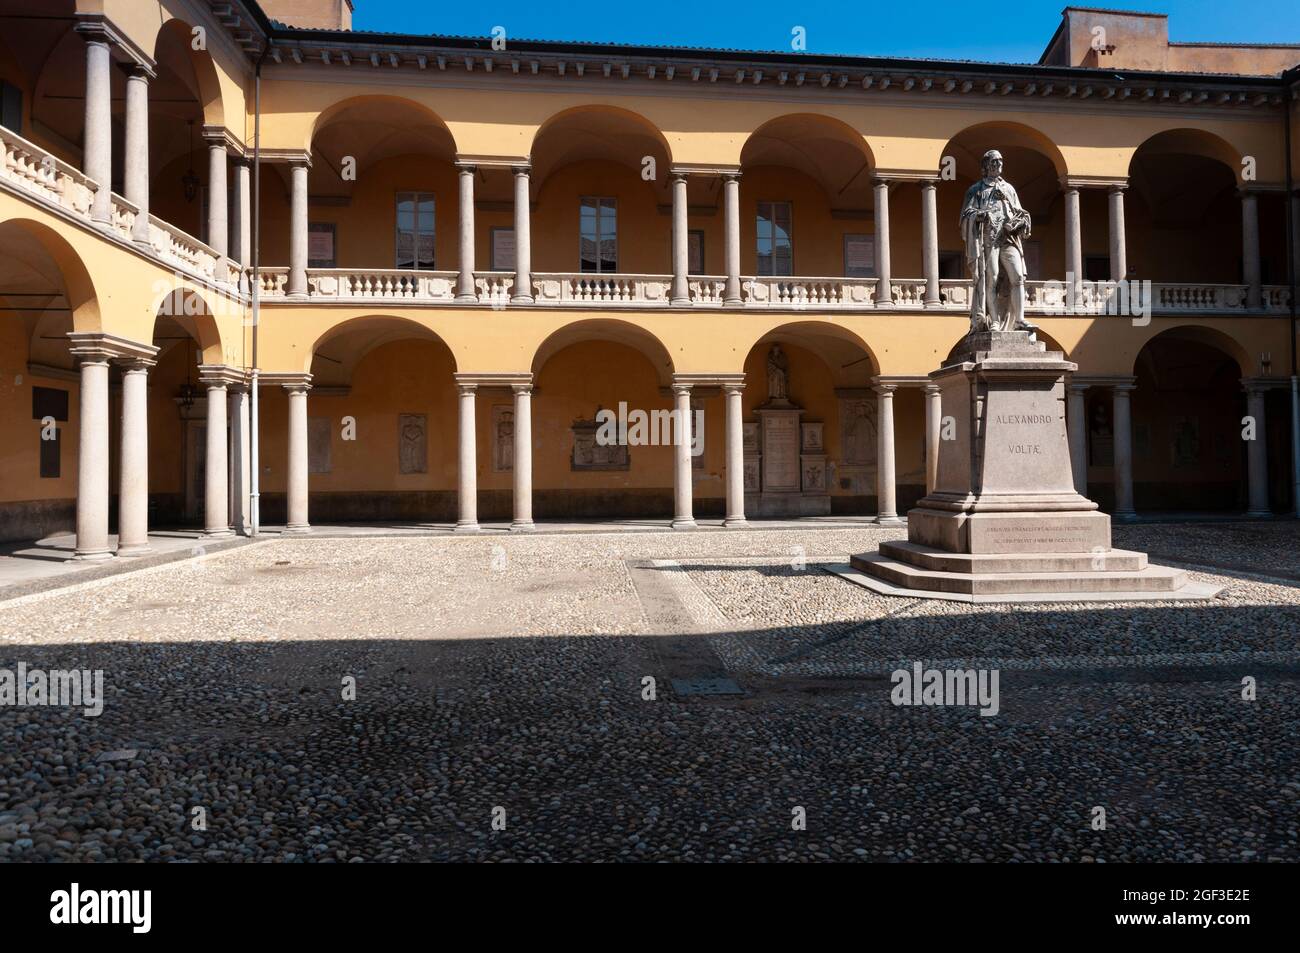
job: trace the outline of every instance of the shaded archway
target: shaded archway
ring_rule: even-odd
[[[326,330],[312,343],[307,411],[309,495],[313,523],[412,521],[439,522],[454,520],[457,496],[457,416],[454,355],[442,338],[421,323],[390,315],[371,315],[346,320]],[[262,393],[262,457],[276,462],[287,458],[288,399],[280,388],[267,388]],[[283,470],[274,466],[264,483],[266,521],[273,523],[283,519],[286,488]]]
[[[1242,366],[1235,355],[1241,348],[1220,332],[1203,327],[1178,327],[1158,333],[1142,347],[1133,366],[1136,386],[1131,395],[1134,501],[1137,512],[1242,512],[1247,506],[1247,449],[1242,437],[1242,419],[1246,412],[1246,397],[1242,389]],[[1088,394],[1090,468],[1102,467],[1097,476],[1105,480],[1107,422],[1110,410],[1110,390],[1093,388]]]
[[[532,171],[530,185],[534,207],[532,233],[551,237],[545,244],[534,241],[532,265],[537,272],[650,274],[661,275],[670,271],[671,150],[661,132],[645,117],[622,108],[600,105],[568,109],[548,119],[537,131],[531,146]],[[714,177],[694,177],[688,183],[688,204],[698,207],[720,201]],[[721,244],[715,250],[721,263]]]
[[[1130,163],[1126,223],[1130,267],[1136,274],[1154,281],[1234,284],[1246,281],[1243,259],[1242,202],[1239,192],[1243,170],[1242,158],[1236,149],[1221,138],[1203,130],[1177,129],[1154,134],[1139,146]],[[1283,280],[1285,273],[1284,195],[1261,192],[1257,194],[1260,236],[1261,276],[1264,283]]]
[[[877,396],[872,386],[879,366],[868,346],[850,331],[830,323],[794,322],[771,329],[752,345],[745,360],[745,389],[742,401],[745,429],[746,514],[751,518],[834,514],[870,516],[876,512]],[[895,411],[899,458],[908,462],[898,469],[907,502],[924,494],[923,427],[911,418],[924,409],[918,392],[914,399],[900,390]]]
[[[1003,153],[1005,178],[1014,185],[1022,204],[1034,220],[1031,237],[1024,245],[1028,280],[1043,280],[1065,276],[1064,202],[1060,185],[1068,170],[1060,149],[1044,134],[1028,125],[1012,122],[986,122],[970,126],[951,138],[945,146],[940,161],[940,179],[936,193],[941,279],[965,278],[964,248],[958,224],[964,194],[981,175],[981,158],[991,148]],[[1108,233],[1104,190],[1081,191],[1081,215],[1084,221],[1085,255],[1106,255]]]
[[[872,255],[875,227],[871,171],[876,163],[863,136],[841,120],[819,114],[798,113],[772,119],[751,133],[741,150],[741,268],[742,274],[867,277],[874,274]],[[902,239],[891,235],[891,246],[901,250],[909,246],[906,222]],[[899,273],[905,273],[912,264],[904,251]]]
[[[542,519],[605,518],[666,518],[672,515],[673,459],[671,432],[662,427],[674,405],[670,388],[674,367],[667,349],[652,333],[627,322],[590,319],[559,328],[537,347],[532,363],[534,395],[532,406],[534,511]],[[702,470],[694,470],[698,491],[707,500],[703,511],[715,516],[721,512],[722,479],[709,480]],[[609,411],[629,425],[612,444],[597,435],[600,412]],[[499,424],[513,412],[503,398],[491,408],[491,416]],[[492,475],[493,485],[505,490],[509,473]],[[710,446],[711,421],[706,421],[704,436],[706,449]],[[716,444],[721,463],[721,429]]]

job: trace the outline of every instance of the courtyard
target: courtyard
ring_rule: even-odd
[[[1217,599],[1199,603],[979,605],[880,596],[825,571],[907,530],[809,523],[746,531],[333,535],[265,540],[0,602],[0,668],[103,670],[104,702],[98,718],[68,707],[0,707],[0,860],[410,861],[679,860],[1052,861],[1299,861],[1300,529],[1293,521],[1116,526],[1114,543],[1226,588]],[[975,707],[898,707],[891,702],[891,672],[914,665],[1000,671],[1000,710],[987,718]],[[1242,699],[1247,676],[1258,695]]]

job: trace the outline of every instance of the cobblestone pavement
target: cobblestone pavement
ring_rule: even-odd
[[[901,533],[870,528],[472,538],[427,537],[276,540],[0,604],[0,670],[102,669],[105,699],[100,717],[60,707],[0,707],[0,860],[821,860],[1300,860],[1300,600],[1297,523],[1124,527],[1115,544],[1175,556],[1228,590],[1210,603],[975,605],[882,597],[820,569]],[[983,718],[975,707],[895,707],[889,672],[915,663],[999,670],[999,713]],[[726,675],[743,695],[679,696],[671,680]],[[1244,677],[1257,681],[1257,700],[1242,700]],[[791,829],[797,807],[806,814],[807,830]],[[1092,829],[1096,807],[1105,809],[1106,829]],[[356,700],[341,698],[353,678]]]

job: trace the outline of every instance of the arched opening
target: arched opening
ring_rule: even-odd
[[[0,360],[7,378],[0,394],[0,541],[40,538],[72,529],[75,511],[79,434],[79,379],[76,362],[69,350],[68,332],[100,329],[98,300],[86,269],[67,241],[44,226],[25,219],[0,222]]]
[[[457,242],[459,210],[455,141],[441,119],[421,104],[395,96],[363,96],[343,100],[321,114],[314,125],[310,146],[312,165],[308,176],[310,268],[451,271],[459,267]],[[264,175],[261,201],[263,260],[287,263],[289,259],[291,188],[290,166],[276,165],[277,174]],[[510,195],[504,172],[498,195],[483,186],[489,174],[480,168],[476,190],[478,201],[504,200]]]
[[[673,514],[673,449],[667,415],[675,405],[669,388],[674,369],[666,347],[648,331],[624,322],[594,320],[568,325],[554,332],[539,346],[533,361],[534,396],[532,407],[534,512],[541,519],[604,518],[667,518]],[[718,474],[722,461],[722,401],[702,388],[693,401],[694,409],[704,411],[703,453],[693,459],[698,514],[722,515],[723,484]],[[499,431],[512,427],[513,408],[504,394],[499,401],[489,396],[494,471],[500,456],[496,446],[506,439]],[[629,425],[612,442],[600,433],[598,414],[608,410]],[[489,485],[503,492],[511,485],[509,468],[491,474]]]
[[[1130,269],[1154,281],[1229,284],[1244,283],[1242,202],[1238,193],[1241,156],[1223,139],[1201,130],[1174,129],[1149,137],[1135,152],[1129,167],[1130,187],[1126,215]],[[1285,280],[1285,209],[1283,193],[1261,192],[1257,194],[1259,222],[1261,277],[1264,284]]]
[[[24,138],[51,152],[63,160],[80,167],[84,132],[86,68],[85,42],[74,31],[77,4],[72,0],[50,0],[40,5],[39,14],[28,0],[0,0],[0,21],[8,27],[0,33],[0,80],[13,89],[8,96],[18,98],[17,117],[6,116],[6,125]],[[115,103],[122,94],[120,75],[114,75],[112,93]]]
[[[971,126],[954,136],[943,149],[936,192],[941,279],[968,278],[959,221],[964,194],[981,176],[981,157],[993,148],[1004,156],[1004,176],[1014,187],[1024,208],[1030,213],[1033,223],[1031,236],[1024,244],[1027,280],[1061,279],[1066,274],[1064,216],[1061,180],[1068,170],[1058,147],[1039,131],[1019,123],[993,122]],[[1098,280],[1107,277],[1102,260],[1109,254],[1106,197],[1103,190],[1081,190],[1080,197],[1085,266],[1091,257]],[[954,178],[944,177],[951,168]]]
[[[308,393],[307,444],[311,519],[317,523],[412,521],[443,522],[455,520],[457,493],[457,418],[454,356],[443,339],[422,324],[393,316],[377,315],[353,319],[332,327],[312,345],[311,389]],[[289,400],[281,388],[264,388],[260,410],[262,421],[262,458],[271,462],[287,459]],[[287,484],[284,469],[273,466],[263,482],[265,520],[273,524],[285,518]]]
[[[150,212],[201,241],[208,242],[208,208],[211,201],[209,151],[203,135],[204,126],[222,128],[224,113],[216,72],[209,51],[193,49],[192,26],[172,18],[161,27],[155,42],[156,77],[149,85],[149,128]],[[227,209],[227,222],[237,220],[233,205]],[[234,189],[226,188],[227,202],[233,202]],[[115,177],[124,168],[115,158]]]
[[[769,121],[751,134],[741,151],[741,272],[746,275],[777,276],[874,277],[874,200],[870,173],[875,163],[862,135],[840,120],[817,114],[792,114]],[[920,242],[908,239],[908,216],[901,215],[902,235],[891,235],[891,246],[900,251],[899,274],[920,273],[919,256],[913,264],[905,250]]]
[[[1247,506],[1247,447],[1242,438],[1242,419],[1246,412],[1241,363],[1235,354],[1241,349],[1219,332],[1207,328],[1185,327],[1166,330],[1145,343],[1134,364],[1136,386],[1131,396],[1134,501],[1137,512],[1242,512]],[[1088,394],[1090,479],[1110,480],[1114,453],[1108,446],[1112,406],[1110,389],[1094,388]]]
[[[742,401],[744,426],[745,512],[752,519],[823,515],[873,515],[876,511],[877,397],[871,385],[879,365],[867,345],[852,333],[831,324],[801,322],[780,326],[763,335],[748,351],[744,366],[746,384]],[[919,390],[900,389],[895,398],[895,423],[900,498],[909,504],[924,494],[923,405]]]
[[[627,110],[602,106],[571,109],[552,117],[538,130],[532,145],[531,194],[535,209],[531,225],[534,236],[548,236],[546,242],[533,241],[532,266],[539,273],[632,274],[664,275],[670,270],[672,155],[661,133],[646,118]],[[721,271],[721,216],[709,211],[720,204],[720,189],[715,177],[692,177],[688,182],[688,205],[693,206],[692,241],[707,268],[715,262]],[[711,243],[705,222],[716,227],[717,237]]]

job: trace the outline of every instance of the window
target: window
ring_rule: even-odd
[[[420,192],[398,192],[396,198],[396,267],[400,269],[434,269],[435,205],[433,194]]]
[[[688,230],[688,275],[705,275],[705,234],[703,230]]]
[[[582,197],[580,212],[580,270],[584,273],[617,273],[617,223],[616,200],[612,198]]]
[[[759,202],[757,216],[757,271],[760,276],[792,276],[791,202]]]
[[[844,276],[869,278],[875,276],[875,234],[845,234],[843,238]]]
[[[0,81],[0,125],[18,134],[22,135],[22,90],[8,82]]]

